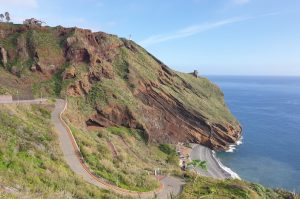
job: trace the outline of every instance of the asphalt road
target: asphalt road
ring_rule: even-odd
[[[208,170],[206,171],[203,170],[199,168],[196,168],[196,170],[199,174],[204,176],[211,177],[218,179],[222,179],[231,178],[231,175],[223,169],[221,167],[218,163],[216,159],[214,158],[212,150],[204,146],[200,145],[194,145],[194,146],[190,155],[190,158],[193,160],[199,160],[206,161]]]
[[[56,102],[54,111],[52,113],[51,120],[54,125],[58,135],[61,149],[62,149],[66,162],[75,173],[80,176],[86,181],[100,188],[112,191],[122,195],[128,195],[133,197],[148,198],[154,198],[156,194],[158,196],[156,197],[164,199],[167,198],[172,194],[174,196],[178,195],[182,191],[182,187],[184,183],[183,181],[177,178],[169,176],[164,177],[161,181],[161,186],[157,190],[149,192],[142,193],[130,191],[123,189],[111,184],[105,180],[92,174],[92,173],[84,163],[78,147],[70,129],[62,119],[61,115],[65,110],[67,106],[66,102],[63,100],[57,100]]]

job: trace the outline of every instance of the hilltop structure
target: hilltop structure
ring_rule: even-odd
[[[29,18],[31,19],[27,19],[23,21],[24,26],[25,25],[29,25],[42,26],[43,23],[46,23],[42,21],[34,18]]]

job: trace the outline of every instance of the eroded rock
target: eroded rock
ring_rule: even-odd
[[[69,67],[68,67],[63,74],[63,79],[71,79],[75,77],[76,77],[76,68],[73,66]]]
[[[241,137],[241,128],[237,120],[225,118],[223,114],[218,118],[212,119],[213,114],[206,109],[205,105],[212,106],[217,102],[218,106],[216,111],[222,112],[227,111],[223,98],[223,94],[208,81],[201,81],[201,77],[195,79],[191,74],[189,78],[185,79],[175,71],[169,68],[156,58],[134,42],[101,32],[94,33],[89,30],[74,28],[68,28],[58,27],[50,31],[45,27],[39,28],[35,27],[19,26],[8,28],[2,28],[0,23],[0,39],[16,34],[20,35],[24,34],[30,29],[38,35],[42,32],[47,34],[54,42],[50,44],[36,41],[36,37],[29,37],[33,40],[28,43],[27,37],[21,36],[17,39],[16,46],[7,52],[4,48],[0,46],[0,59],[3,64],[12,63],[18,59],[22,63],[30,63],[34,61],[33,65],[27,66],[33,72],[40,72],[41,78],[48,80],[53,78],[53,74],[61,71],[65,65],[72,65],[59,75],[63,80],[72,79],[72,81],[66,81],[70,84],[66,91],[68,96],[89,97],[92,86],[98,86],[100,91],[104,91],[106,101],[102,108],[96,103],[92,106],[96,112],[85,120],[87,125],[103,127],[118,126],[141,129],[146,132],[149,142],[193,142],[202,144],[218,150],[226,150],[229,145],[234,143]],[[14,74],[19,75],[21,71],[21,67],[13,66],[10,71]],[[204,101],[203,106],[197,106]],[[210,97],[217,94],[219,96]]]
[[[7,56],[7,52],[4,48],[0,46],[0,57],[1,61],[4,66],[5,68],[6,66],[8,61]]]
[[[138,123],[133,115],[133,114],[126,106],[122,106],[117,104],[111,104],[103,108],[98,107],[96,108],[97,114],[94,115],[90,117],[87,121],[87,125],[94,126],[106,127],[113,126],[124,126],[129,128],[133,128],[142,127]]]

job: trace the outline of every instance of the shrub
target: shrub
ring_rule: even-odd
[[[176,154],[176,151],[175,150],[171,145],[167,144],[160,144],[159,147],[159,149],[163,152],[168,155]]]
[[[178,164],[179,160],[177,155],[173,153],[169,155],[168,154],[167,161],[169,164]]]

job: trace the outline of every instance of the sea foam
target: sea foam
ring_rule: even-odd
[[[223,165],[220,160],[216,157],[216,154],[214,150],[213,152],[213,156],[216,160],[220,167],[229,174],[232,178],[237,179],[241,179],[238,174],[233,171],[229,168]],[[229,149],[225,152],[229,152],[231,153],[235,151],[236,150],[236,146],[238,146],[242,144],[243,144],[243,138],[241,135],[241,138],[235,143],[237,144],[229,145]]]
[[[220,160],[216,157],[216,154],[214,150],[212,150],[212,153],[214,158],[220,167],[232,177],[230,178],[236,179],[240,179],[241,181],[241,179],[238,174],[233,171],[229,168],[223,165]]]
[[[229,149],[225,151],[227,152],[231,152],[231,153],[235,151],[236,150],[236,146],[238,146],[242,144],[243,142],[243,137],[241,137],[236,143],[236,144],[229,145]]]

